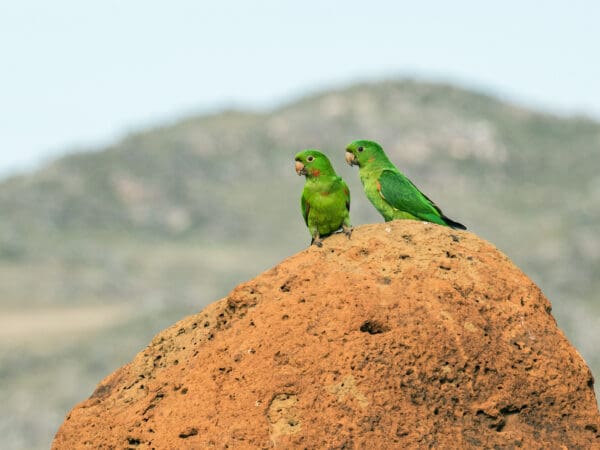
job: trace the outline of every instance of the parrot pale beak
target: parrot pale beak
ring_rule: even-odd
[[[297,173],[299,176],[306,175],[306,171],[305,167],[303,163],[299,161],[296,161],[295,164],[295,169]]]
[[[348,151],[346,151],[345,156],[346,161],[350,166],[357,165],[358,165],[358,163],[355,158],[355,156],[352,152]]]

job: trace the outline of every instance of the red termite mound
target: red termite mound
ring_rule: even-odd
[[[229,295],[158,334],[134,360],[103,380],[89,399],[74,407],[59,430],[52,446],[57,449],[94,448],[396,448],[419,447],[458,448],[526,447],[531,448],[589,448],[600,443],[600,421],[590,369],[558,328],[545,295],[505,255],[473,234],[411,220],[358,227],[350,240],[339,234],[326,239],[322,248],[310,247],[235,289]]]

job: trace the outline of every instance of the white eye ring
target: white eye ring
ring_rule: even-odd
[[[309,156],[308,158],[307,156],[307,161],[310,162],[311,162],[315,159],[314,158],[313,156]]]

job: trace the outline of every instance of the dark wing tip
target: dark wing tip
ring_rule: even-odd
[[[467,230],[467,228],[466,226],[447,217],[446,216],[442,216],[442,218],[446,223],[449,226],[454,229]]]

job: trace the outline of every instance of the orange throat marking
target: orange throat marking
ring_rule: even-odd
[[[320,175],[320,170],[316,169],[314,169],[311,171],[311,175],[314,177],[319,177]]]

